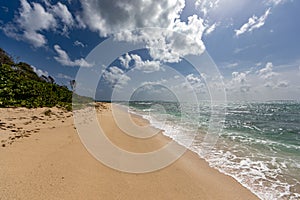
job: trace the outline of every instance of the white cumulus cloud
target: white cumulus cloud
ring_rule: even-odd
[[[270,8],[266,10],[264,14],[260,17],[255,16],[255,15],[248,19],[248,22],[241,26],[240,29],[236,30],[235,31],[235,35],[238,36],[245,33],[246,32],[251,32],[256,29],[260,28],[264,25],[266,20],[268,17],[270,13],[271,8]]]
[[[151,61],[149,60],[143,61],[139,55],[134,54],[130,56],[132,57],[133,61],[134,59],[136,69],[140,70],[146,73],[150,73],[155,71],[159,71],[161,69],[160,64],[160,62],[158,61]]]
[[[82,17],[84,22],[91,30],[98,31],[101,36],[105,36],[125,30],[130,30],[138,28],[151,27],[155,27],[168,28],[173,23],[174,19],[179,18],[179,15],[185,5],[185,0],[138,0],[140,1],[132,0],[80,0],[83,8]]]
[[[122,1],[118,0],[105,0],[101,1],[91,0],[80,0],[83,6],[83,10],[81,18],[86,25],[90,30],[98,32],[102,36],[115,35],[115,39],[129,42],[142,40],[146,42],[150,50],[150,54],[153,59],[165,62],[178,62],[182,56],[189,54],[200,54],[206,49],[202,41],[202,36],[206,27],[204,26],[203,19],[199,18],[197,15],[189,16],[187,22],[180,21],[180,15],[185,5],[185,0],[155,0],[151,1],[147,0],[141,0],[137,1],[133,0],[126,0]],[[145,29],[135,30],[138,28],[148,28],[150,27],[163,28],[161,29]],[[172,32],[174,31],[182,34],[182,38],[177,36],[179,35]]]
[[[250,85],[247,77],[249,73],[249,71],[245,72],[232,72],[232,78],[226,85],[226,89],[230,91],[236,92],[240,92],[245,93],[250,91],[251,87],[251,85]]]
[[[44,0],[39,3],[21,0],[21,6],[15,15],[13,22],[7,24],[1,28],[7,35],[16,39],[25,41],[36,47],[41,47],[47,44],[45,33],[50,31],[67,36],[70,30],[76,28],[87,29],[99,33],[100,37],[111,36],[121,32],[121,36],[115,36],[120,40],[133,41],[139,39],[143,39],[147,44],[150,50],[150,54],[153,59],[165,62],[179,62],[180,58],[188,54],[201,54],[205,49],[202,39],[203,32],[207,29],[206,34],[211,33],[217,25],[213,24],[208,28],[204,25],[204,20],[196,15],[187,17],[187,21],[181,21],[180,16],[185,6],[185,0],[119,0],[79,0],[80,5],[80,9],[71,13],[66,4],[59,2],[55,4],[48,0]],[[139,32],[131,32],[140,28],[149,28],[151,27],[163,28],[160,30],[153,30],[148,32],[144,29]],[[75,42],[74,46],[83,46],[80,42]],[[183,35],[180,38],[174,31]],[[147,66],[152,65],[155,63],[147,63]]]
[[[259,77],[265,80],[267,80],[271,79],[276,76],[278,76],[278,73],[274,72],[273,71],[273,64],[270,62],[268,62],[265,67],[261,69],[257,72]]]
[[[158,60],[164,62],[178,62],[182,59],[180,58],[190,54],[199,55],[203,53],[205,49],[205,46],[202,40],[202,36],[205,29],[204,23],[203,19],[198,17],[197,15],[192,15],[194,16],[189,16],[187,22],[182,22],[181,20],[177,19],[170,30],[161,31],[152,30],[148,32],[142,32],[140,40],[146,40],[149,48],[151,57],[155,60]]]
[[[205,93],[206,91],[206,86],[199,76],[197,76],[193,74],[190,74],[186,76],[186,81],[187,81],[186,83],[182,83],[183,88],[186,89],[192,89],[194,92],[199,93]]]
[[[55,5],[51,6],[52,10],[52,12],[53,12],[55,16],[59,17],[64,24],[65,25],[69,26],[73,26],[74,22],[74,19],[67,6],[59,2]]]
[[[282,80],[282,75],[281,77],[279,73],[273,71],[273,64],[270,62],[268,62],[265,67],[257,71],[258,76],[264,81],[264,86],[268,88],[274,89],[279,88],[285,88],[289,86],[289,82],[285,80]]]
[[[196,0],[195,3],[196,8],[200,10],[203,14],[205,17],[209,12],[210,11],[215,8],[219,5],[220,0]]]
[[[114,88],[118,88],[120,89],[126,85],[127,85],[128,81],[132,80],[131,79],[130,77],[125,74],[123,70],[115,66],[112,66],[103,73],[103,78]]]
[[[69,31],[76,28],[87,29],[99,33],[100,37],[113,36],[119,40],[124,40],[129,42],[137,40],[142,40],[146,42],[147,46],[150,50],[150,55],[154,61],[148,61],[138,62],[137,66],[147,72],[158,70],[160,63],[173,62],[179,62],[181,58],[189,54],[198,55],[202,54],[205,50],[205,46],[202,40],[204,32],[208,35],[215,30],[217,24],[213,24],[208,27],[204,24],[204,20],[200,17],[196,15],[189,16],[186,21],[181,21],[180,16],[185,6],[185,0],[124,0],[79,0],[81,9],[71,13],[67,4],[60,2],[53,4],[52,1],[44,0],[39,3],[21,0],[21,6],[16,13],[13,21],[5,25],[1,28],[5,34],[18,40],[26,41],[35,47],[43,47],[48,43],[45,34],[50,31],[57,34],[68,36]],[[62,64],[68,66],[90,66],[84,59],[71,60],[66,52],[58,46],[53,47],[58,54],[55,59]],[[84,47],[85,45],[79,41],[75,41],[73,45]],[[150,28],[153,27],[162,28],[155,30],[144,29],[136,30],[139,28]],[[130,64],[123,60],[125,67]],[[217,5],[219,1],[214,1],[213,6]],[[207,0],[206,5],[210,6]]]
[[[87,67],[91,67],[94,65],[90,63],[89,63],[84,59],[83,58],[74,60],[74,61],[71,60],[66,51],[65,51],[58,45],[54,45],[54,48],[58,55],[59,56],[55,56],[54,59],[61,64],[65,66],[72,66]]]
[[[135,54],[129,55],[128,53],[119,58],[121,64],[127,69],[129,68],[129,64],[132,60],[133,61],[135,65],[135,69],[142,71],[146,73],[149,73],[161,70],[161,63],[158,61],[153,61],[147,60],[143,61],[141,57],[139,55]]]
[[[15,25],[11,23],[7,24],[3,29],[5,34],[18,40],[22,40],[26,41],[30,43],[36,47],[40,47],[46,44],[47,40],[43,34],[41,34],[42,31],[52,29],[57,25],[54,16],[46,11],[42,5],[38,3],[33,3],[29,4],[26,0],[21,0],[21,6],[19,9],[19,14],[15,16]]]
[[[69,26],[70,28],[74,23],[73,17],[66,6],[59,2],[55,5],[51,5],[46,1],[44,7],[42,4],[34,2],[30,3],[26,0],[21,0],[21,6],[15,14],[13,22],[7,23],[2,29],[6,35],[15,39],[25,41],[29,43],[35,47],[42,47],[47,43],[47,39],[42,32],[51,30],[55,32],[59,31],[65,34]]]
[[[186,80],[191,84],[194,85],[200,83],[201,83],[201,81],[200,77],[198,77],[193,74],[190,74],[186,76]]]
[[[129,68],[129,64],[132,59],[132,57],[127,53],[126,52],[125,56],[123,56],[119,57],[119,59],[123,67],[124,66],[126,69]]]

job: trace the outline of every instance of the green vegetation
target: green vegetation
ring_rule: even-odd
[[[72,110],[72,97],[73,93],[65,86],[61,86],[56,84],[51,76],[46,77],[46,76],[39,77],[34,71],[31,66],[27,64],[22,62],[16,63],[13,60],[4,50],[0,48],[0,107],[25,107],[29,108],[42,107],[51,107],[55,106],[62,107],[68,110]],[[83,102],[92,101],[92,99],[74,94],[74,99],[79,102]]]

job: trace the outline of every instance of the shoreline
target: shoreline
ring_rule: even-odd
[[[224,175],[234,179],[239,184],[243,187],[250,191],[253,195],[254,194],[257,199],[260,199],[255,192],[254,192],[246,185],[242,183],[233,176],[230,174],[223,171],[222,170],[212,166],[210,166],[208,161],[207,161],[203,158],[196,152],[189,148],[185,147],[187,150],[193,154],[198,157],[198,159],[202,160],[211,168],[215,170]],[[143,120],[151,126],[153,127],[148,119],[144,118],[143,115],[133,111],[127,111],[131,114],[129,115],[137,116],[135,117],[140,118]],[[179,145],[184,146],[177,141],[172,138],[166,134],[164,134],[164,130],[159,129],[162,130],[160,131],[162,132],[158,134],[161,134],[165,139],[174,141]],[[119,105],[117,105],[121,107],[122,110],[123,108],[125,113],[126,112],[127,106]],[[158,129],[160,128],[155,127],[153,128]]]
[[[157,171],[143,174],[130,174],[114,170],[104,165],[91,156],[84,147],[75,130],[72,117],[67,117],[62,124],[62,119],[50,121],[48,125],[55,123],[55,128],[49,127],[42,128],[37,132],[6,147],[1,147],[0,154],[2,162],[0,166],[0,188],[2,192],[0,198],[7,199],[19,198],[24,199],[106,199],[258,199],[256,196],[230,176],[226,175],[211,167],[195,153],[189,150],[176,161],[167,167]],[[148,139],[137,140],[123,133],[113,121],[112,111],[103,107],[97,114],[100,123],[112,142],[127,150],[134,152],[145,152],[159,148],[171,140],[162,134],[158,134]],[[146,120],[132,116],[138,123],[143,124]],[[109,104],[101,104],[108,108]],[[7,111],[1,109],[2,113]]]

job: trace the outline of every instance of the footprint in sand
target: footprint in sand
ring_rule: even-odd
[[[27,125],[33,122],[31,121],[27,121],[29,122],[25,122],[24,125]]]

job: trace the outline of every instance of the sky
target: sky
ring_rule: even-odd
[[[15,60],[29,63],[38,74],[52,76],[58,84],[69,86],[69,80],[77,79],[77,93],[94,97],[99,100],[122,99],[160,99],[165,100],[177,98],[192,99],[218,99],[223,98],[234,101],[300,100],[300,48],[299,35],[300,1],[294,0],[141,0],[65,0],[61,1],[51,0],[15,0],[1,0],[0,5],[0,47],[9,53]]]

